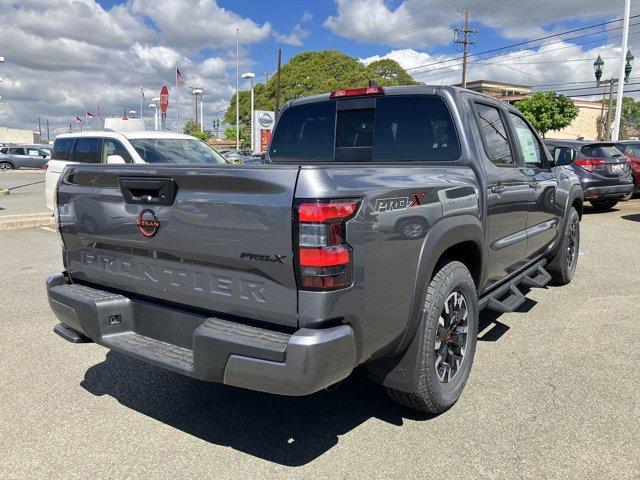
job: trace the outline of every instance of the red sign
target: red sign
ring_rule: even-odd
[[[272,130],[268,129],[260,129],[260,147],[259,151],[264,153],[267,149],[268,145],[272,132]]]
[[[166,113],[168,107],[169,99],[169,91],[168,86],[164,85],[161,87],[160,96],[160,108],[162,113]]]

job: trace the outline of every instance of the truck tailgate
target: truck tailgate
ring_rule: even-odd
[[[67,170],[59,185],[58,200],[61,230],[66,249],[65,265],[72,280],[103,285],[117,290],[209,311],[244,317],[293,327],[297,327],[297,295],[292,253],[292,205],[298,170],[295,166],[213,167],[137,166],[102,166],[74,165]]]

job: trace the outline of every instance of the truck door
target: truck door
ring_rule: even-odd
[[[527,235],[526,233],[530,191],[530,179],[518,158],[517,151],[512,146],[505,116],[506,112],[502,108],[488,103],[474,102],[477,120],[484,148],[484,161],[487,178],[487,254],[487,287],[511,273],[521,265],[525,257]]]
[[[556,173],[551,170],[542,145],[536,134],[523,117],[515,112],[510,112],[509,115],[516,139],[518,154],[526,168],[526,172],[529,177],[530,193],[527,221],[527,241],[526,258],[532,258],[542,253],[557,238],[561,208],[556,205],[556,196],[558,184]]]

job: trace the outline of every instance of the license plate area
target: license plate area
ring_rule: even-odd
[[[614,165],[610,165],[611,171],[613,173],[622,173],[624,170],[624,164],[612,164]]]

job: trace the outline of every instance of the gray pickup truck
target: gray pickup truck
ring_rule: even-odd
[[[480,309],[512,312],[526,300],[518,286],[540,287],[570,283],[576,269],[583,200],[579,181],[570,168],[556,167],[536,132],[519,112],[500,100],[452,87],[419,86],[344,90],[289,102],[279,116],[264,165],[68,165],[57,186],[56,210],[65,270],[46,279],[50,306],[60,322],[54,332],[72,342],[94,342],[127,355],[200,379],[283,395],[306,395],[336,384],[361,365],[400,404],[439,414],[457,401],[468,378],[474,357]]]

